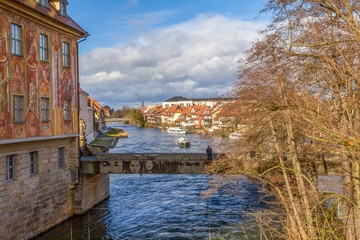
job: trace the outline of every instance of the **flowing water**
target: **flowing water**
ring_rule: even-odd
[[[203,193],[210,188],[209,182],[217,177],[202,175],[120,175],[112,174],[110,178],[110,197],[82,216],[75,216],[46,233],[36,238],[36,240],[55,239],[247,239],[244,235],[244,228],[248,231],[248,239],[261,239],[257,231],[250,231],[253,220],[247,213],[266,208],[265,204],[259,200],[263,196],[259,192],[261,185],[244,177],[239,177],[238,183],[235,187],[237,193],[233,195],[233,189],[225,188],[208,198],[202,198]],[[191,148],[181,148],[176,144],[177,136],[155,129],[140,129],[136,127],[127,125],[114,126],[119,127],[128,132],[129,137],[125,139],[119,139],[117,146],[110,152],[119,153],[126,153],[195,152],[205,152],[207,145],[211,145],[215,152],[223,151],[221,145],[225,146],[229,145],[228,139],[216,138],[207,138],[201,135],[187,134],[186,136],[191,142]]]

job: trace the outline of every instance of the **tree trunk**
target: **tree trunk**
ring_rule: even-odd
[[[296,204],[292,190],[288,174],[285,168],[283,167],[282,167],[282,171],[285,182],[285,185],[286,189],[290,202],[290,206],[286,205],[285,208],[287,212],[291,224],[291,228],[294,232],[297,228],[298,229],[301,235],[304,239],[308,239],[307,233],[306,232],[301,221],[301,219],[300,215],[298,211],[299,207],[298,204]],[[278,142],[279,142],[277,138],[272,119],[270,118],[269,122],[270,122],[271,131],[275,142],[275,148],[278,154],[282,152]],[[284,166],[284,163],[282,158],[282,154],[278,157],[279,163],[280,161],[281,166]],[[280,199],[282,200],[285,205],[286,203],[285,199]],[[293,209],[292,210],[291,213],[289,208]],[[294,219],[295,218],[296,220],[296,224],[294,220]],[[292,213],[293,215],[294,213],[294,218],[293,218]],[[297,235],[296,232],[295,235]],[[297,223],[297,227],[296,226]]]

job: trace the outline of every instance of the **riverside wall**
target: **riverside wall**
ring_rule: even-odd
[[[82,176],[81,175],[79,183],[75,187],[73,191],[73,204],[74,214],[79,215],[83,214],[110,196],[110,181],[109,174],[86,174]]]
[[[0,176],[3,176],[0,182],[0,240],[22,240],[32,238],[63,222],[75,214],[82,214],[90,209],[105,199],[110,196],[109,185],[109,175],[105,174],[97,174],[87,175],[79,173],[79,165],[77,137],[64,138],[42,141],[35,141],[0,145]],[[11,155],[15,156],[14,173],[14,180],[10,181],[6,179],[8,168],[7,170],[6,158]],[[29,169],[29,153],[35,153],[36,159],[35,174],[31,175]],[[58,148],[64,148],[64,164],[63,168],[59,168],[58,159]]]
[[[72,206],[69,194],[69,188],[77,181],[78,171],[78,160],[77,155],[74,150],[76,149],[76,138],[65,138],[61,139],[42,141],[34,141],[21,143],[0,145],[0,176],[3,176],[0,182],[0,239],[9,239],[13,240],[22,239],[28,239],[39,234],[69,218],[73,214]],[[6,160],[10,155],[14,156],[14,179],[10,181],[6,179],[8,172]],[[31,175],[29,171],[29,153],[35,153],[36,159],[35,174]],[[64,148],[64,167],[59,169],[58,158],[58,148]]]

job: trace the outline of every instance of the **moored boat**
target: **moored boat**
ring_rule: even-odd
[[[178,127],[169,127],[167,131],[168,133],[177,134],[186,134],[186,130],[184,128]]]
[[[190,146],[190,142],[187,138],[183,137],[179,137],[181,138],[178,138],[178,143],[180,147],[188,147]]]
[[[243,134],[236,132],[234,132],[230,134],[229,137],[231,139],[239,139],[242,135]]]

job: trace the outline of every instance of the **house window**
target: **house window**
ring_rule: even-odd
[[[69,43],[63,42],[63,66],[66,67],[70,67],[70,60],[69,47]]]
[[[45,7],[49,7],[49,5],[48,0],[40,0],[39,3],[41,5]]]
[[[59,169],[63,169],[64,167],[64,148],[62,147],[63,148],[58,148],[58,167]]]
[[[40,61],[47,62],[48,60],[48,37],[46,35],[40,34]]]
[[[29,155],[29,174],[30,176],[34,176],[36,173],[36,160],[37,152],[30,152]]]
[[[11,156],[6,156],[6,160],[7,174],[7,181],[14,181],[15,177],[15,170],[14,166],[15,160],[15,155],[9,155]]]
[[[67,121],[71,121],[71,112],[70,108],[71,104],[70,105],[71,101],[69,100],[65,100],[64,107],[64,120]]]
[[[21,56],[21,28],[20,26],[15,24],[11,24],[11,46],[12,54]]]
[[[17,122],[23,122],[23,96],[14,96],[14,109],[13,107],[14,113],[14,121]]]
[[[63,2],[61,2],[60,5],[60,15],[65,16],[66,16],[66,4]]]
[[[47,121],[51,120],[49,118],[49,98],[41,98],[41,105],[42,117],[42,121]]]

